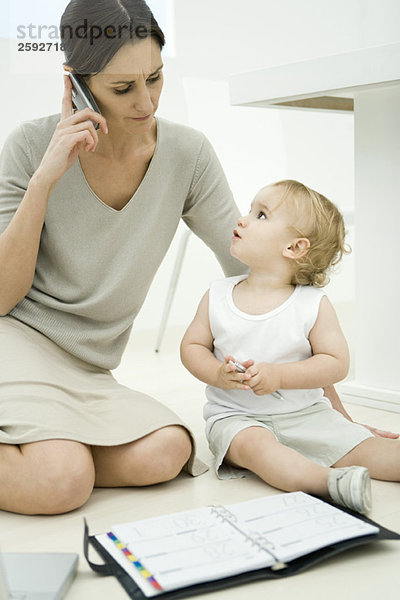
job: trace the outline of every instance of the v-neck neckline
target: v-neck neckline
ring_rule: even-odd
[[[78,155],[76,163],[87,188],[97,201],[104,207],[115,213],[123,213],[133,202],[135,198],[140,192],[149,178],[159,150],[161,134],[160,119],[155,117],[157,127],[156,130],[156,144],[154,152],[144,175],[139,185],[127,203],[119,210],[114,208],[103,201],[94,191],[89,184]]]

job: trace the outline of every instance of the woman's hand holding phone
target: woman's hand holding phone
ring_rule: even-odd
[[[88,108],[72,113],[72,85],[69,77],[64,75],[64,94],[62,102],[61,118],[50,141],[49,145],[35,174],[35,178],[52,187],[73,164],[82,148],[88,152],[94,152],[98,143],[98,134],[91,120],[99,123],[102,132],[108,133],[106,119],[100,114]]]

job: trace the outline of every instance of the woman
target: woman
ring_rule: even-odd
[[[193,437],[177,415],[150,397],[117,384],[110,373],[119,363],[135,317],[141,307],[153,277],[176,231],[180,218],[213,249],[227,276],[243,273],[244,266],[229,256],[230,237],[239,215],[218,160],[209,143],[200,132],[155,117],[163,82],[161,52],[165,38],[144,0],[72,0],[60,20],[67,65],[72,72],[83,75],[102,113],[87,110],[72,113],[71,84],[67,76],[61,113],[21,124],[7,139],[0,158],[0,370],[0,509],[28,514],[53,514],[67,512],[84,504],[95,487],[145,486],[174,478],[184,466],[195,476],[206,469],[195,457]]]
[[[165,37],[143,0],[71,1],[61,20],[67,67],[74,73],[83,74],[102,114],[87,110],[72,113],[70,79],[66,77],[61,113],[21,124],[9,137],[3,149],[0,164],[0,411],[0,509],[29,514],[50,514],[66,512],[84,504],[94,487],[149,485],[176,477],[184,465],[194,475],[206,470],[200,461],[196,461],[192,436],[177,415],[153,399],[118,384],[109,371],[118,365],[135,318],[181,219],[214,250],[227,275],[239,274],[244,268],[229,257],[229,238],[238,213],[222,170],[208,140],[197,131],[155,117],[163,82],[161,51]],[[73,35],[83,23],[104,33],[96,39]],[[97,132],[92,121],[101,125]]]

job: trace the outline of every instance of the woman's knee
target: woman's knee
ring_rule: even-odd
[[[168,426],[156,431],[158,448],[157,459],[153,464],[153,476],[158,482],[167,481],[175,478],[180,472],[189,459],[192,452],[192,444],[190,436],[187,430],[181,426]]]
[[[176,477],[190,457],[192,450],[192,443],[188,433],[184,427],[175,425],[161,428],[133,442],[110,448],[95,446],[92,449],[96,473],[96,487],[142,486],[151,485],[168,481]]]
[[[43,514],[62,514],[78,508],[84,504],[91,495],[94,485],[95,474],[93,461],[90,448],[82,444],[75,442],[61,441],[48,445],[45,449],[45,453],[37,467],[36,496],[35,500],[32,504],[33,512]],[[36,461],[40,457],[36,455]]]

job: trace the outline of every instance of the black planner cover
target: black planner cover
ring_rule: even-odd
[[[271,567],[258,569],[219,579],[209,581],[170,591],[162,592],[157,596],[164,598],[178,599],[216,591],[256,581],[271,579],[278,579],[294,575],[301,572],[326,559],[349,549],[379,540],[400,540],[400,534],[385,528],[365,516],[344,507],[329,503],[343,511],[379,528],[379,533],[354,538],[335,543],[300,557],[291,561],[282,568]],[[114,575],[130,597],[135,600],[148,600],[146,596],[130,576],[113,558],[94,536],[89,535],[89,529],[85,519],[84,536],[84,554],[88,563],[92,570],[104,576]],[[95,549],[104,561],[104,564],[95,564],[89,558],[89,544]]]

